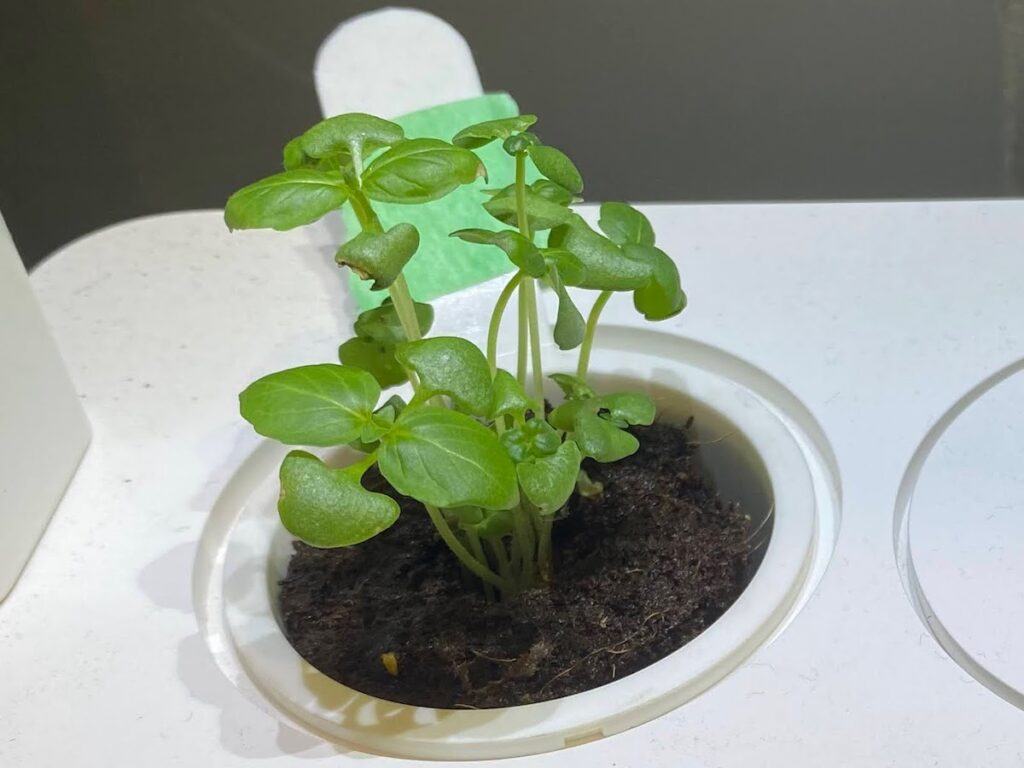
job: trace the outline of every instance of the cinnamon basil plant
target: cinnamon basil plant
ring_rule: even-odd
[[[656,246],[654,231],[644,214],[623,203],[606,203],[600,208],[599,233],[572,209],[583,190],[583,180],[573,161],[530,131],[537,118],[528,114],[468,126],[449,141],[406,137],[400,125],[366,114],[345,114],[323,120],[284,146],[282,171],[238,190],[227,202],[224,219],[230,229],[268,228],[286,230],[311,223],[342,206],[350,205],[361,229],[337,250],[336,260],[385,295],[382,303],[357,317],[353,336],[339,347],[339,361],[287,369],[256,380],[240,394],[240,413],[262,435],[296,447],[352,446],[360,457],[348,466],[333,469],[307,450],[292,450],[280,466],[279,516],[289,532],[315,547],[351,547],[394,525],[401,508],[391,496],[366,489],[361,480],[373,465],[397,492],[420,502],[439,534],[464,567],[481,579],[490,597],[506,597],[552,579],[551,525],[574,492],[600,493],[581,470],[581,461],[615,462],[636,452],[639,443],[627,427],[651,424],[656,414],[651,398],[638,392],[597,392],[588,380],[588,363],[600,314],[614,292],[631,292],[634,307],[650,321],[672,317],[687,305],[674,262]],[[462,337],[428,335],[433,319],[432,307],[414,300],[402,272],[419,247],[419,232],[408,222],[379,220],[375,203],[425,204],[486,178],[486,170],[474,151],[497,140],[515,161],[515,182],[501,189],[480,189],[481,205],[495,219],[492,229],[460,229],[451,221],[452,237],[504,251],[514,270],[493,308],[484,350]],[[575,373],[551,373],[565,400],[549,411],[545,406],[543,345],[537,307],[539,285],[554,292],[558,306],[552,339],[561,350],[580,350]],[[518,345],[514,372],[497,367],[499,327],[513,297],[517,299]],[[586,319],[577,307],[570,288],[598,292]],[[412,386],[409,400],[385,390],[405,382]],[[542,178],[527,184],[527,168],[531,162]],[[443,270],[443,254],[432,255]]]

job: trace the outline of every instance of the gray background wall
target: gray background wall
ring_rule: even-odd
[[[1015,110],[1021,19],[1017,0],[486,0],[466,1],[421,0],[406,3],[441,15],[468,37],[487,89],[511,91],[524,110],[541,114],[544,139],[569,150],[587,178],[589,196],[642,200],[749,200],[999,196],[1014,193],[1017,137]],[[367,0],[191,0],[136,2],[109,0],[3,0],[0,13],[0,207],[27,263],[31,265],[68,240],[123,218],[167,210],[220,206],[231,190],[276,166],[281,144],[319,117],[310,71],[318,44],[340,20],[384,4]]]

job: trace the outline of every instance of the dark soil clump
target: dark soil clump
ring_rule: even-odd
[[[391,493],[402,505],[402,516],[390,530],[356,547],[323,551],[298,543],[280,594],[287,637],[301,655],[320,671],[355,689],[392,701],[443,708],[489,708],[536,702],[584,691],[637,671],[676,650],[714,622],[737,597],[748,581],[749,521],[736,506],[722,502],[704,480],[684,428],[657,424],[634,430],[642,445],[637,454],[613,465],[585,464],[589,476],[605,485],[599,498],[574,497],[554,528],[555,578],[550,588],[529,590],[507,603],[488,603],[477,583],[468,585],[457,561],[440,540],[425,513],[415,502]],[[398,667],[395,677],[384,668],[382,654],[394,654]],[[382,478],[368,475],[366,485],[384,491]]]

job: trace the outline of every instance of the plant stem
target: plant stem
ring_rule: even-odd
[[[523,287],[521,283],[518,290],[518,343],[517,366],[517,379],[519,383],[525,390],[527,386],[528,346],[528,305]]]
[[[492,571],[489,567],[475,558],[466,548],[451,529],[438,508],[429,504],[425,504],[429,517],[443,540],[465,567],[484,581],[504,591],[509,591],[511,585]]]
[[[411,341],[419,340],[422,336],[416,315],[414,302],[403,274],[399,274],[393,283],[389,286],[388,291],[406,337]]]
[[[493,554],[498,567],[498,572],[501,577],[506,579],[510,579],[510,564],[508,554],[503,541],[500,537],[486,540]]]
[[[526,294],[530,344],[532,356],[532,367],[534,396],[541,409],[539,416],[543,417],[544,389],[544,384],[536,294],[535,280],[531,277],[526,277],[523,282],[523,288]]]
[[[470,550],[477,561],[486,564],[488,561],[482,546],[480,538],[476,531],[470,527],[466,527],[465,531]],[[485,581],[484,586],[485,594],[488,600],[493,602],[495,599],[494,589],[492,585]]]
[[[578,378],[585,380],[588,372],[590,356],[596,330],[600,315],[612,295],[612,291],[603,291],[598,296],[590,312],[586,323],[584,339],[581,345],[577,373]]]
[[[514,539],[519,542],[522,558],[522,568],[520,576],[520,584],[524,587],[529,586],[533,579],[534,565],[534,538],[531,524],[528,517],[529,513],[525,508],[521,507],[512,511],[515,530]]]
[[[497,370],[497,344],[501,321],[511,297],[523,279],[524,275],[523,271],[518,271],[505,286],[498,298],[490,320],[487,341],[487,358],[492,378]]]
[[[540,529],[538,532],[539,541],[538,550],[538,569],[542,579],[546,583],[550,582],[552,570],[550,557],[551,549],[551,540],[552,520],[550,516],[540,519]]]

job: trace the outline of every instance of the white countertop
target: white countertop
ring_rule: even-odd
[[[508,766],[553,765],[566,759],[593,766],[845,766],[1024,766],[1024,716],[951,660],[915,613],[898,572],[893,533],[896,495],[908,462],[934,421],[983,378],[1024,357],[1024,201],[765,205],[663,205],[646,207],[664,248],[678,260],[691,307],[659,327],[720,346],[765,369],[792,390],[819,419],[838,458],[844,493],[842,523],[832,561],[812,600],[781,635],[726,680],[690,704],[640,728],[562,753],[508,761]],[[226,232],[218,211],[201,211],[138,219],[90,235],[64,248],[35,270],[31,279],[94,427],[93,444],[29,565],[0,612],[0,765],[22,768],[303,765],[305,760],[339,760],[345,752],[279,721],[246,698],[215,664],[195,625],[190,578],[202,525],[226,481],[261,441],[237,415],[236,393],[255,377],[291,365],[332,360],[349,327],[351,307],[328,242],[310,242],[321,233]],[[1009,684],[1021,684],[1021,625],[978,640],[987,652],[1006,653]],[[440,327],[458,327],[457,296],[439,302]],[[1023,551],[1024,521],[999,531],[1005,544]],[[1019,573],[1019,558],[1004,558],[1006,574]],[[963,557],[985,557],[984,547],[965,547]],[[482,316],[466,330],[479,336]]]

